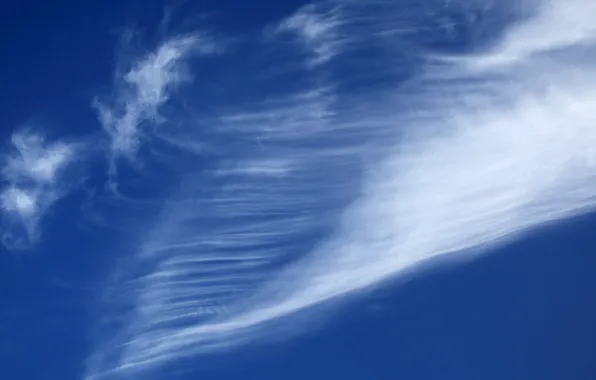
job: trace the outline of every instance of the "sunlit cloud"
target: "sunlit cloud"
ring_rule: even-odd
[[[366,87],[368,91],[336,91],[339,79],[317,80],[299,90],[280,91],[239,108],[229,107],[199,133],[187,132],[188,144],[204,143],[212,147],[196,158],[197,168],[186,172],[151,231],[144,231],[137,251],[130,259],[134,264],[119,269],[120,281],[110,284],[119,297],[116,304],[122,324],[116,333],[100,341],[88,363],[87,380],[132,375],[180,358],[226,350],[283,332],[275,323],[299,312],[313,312],[315,306],[403,275],[434,258],[454,259],[486,252],[543,225],[593,211],[596,206],[595,131],[596,71],[590,49],[596,49],[591,21],[596,17],[596,10],[588,0],[538,2],[533,16],[512,22],[490,45],[435,66],[439,53],[428,51],[430,64],[405,85]],[[407,19],[409,11],[418,20],[439,16],[421,7],[404,10],[398,2],[381,1],[384,14],[373,13],[379,9],[351,1],[341,2],[342,12],[328,13],[334,7],[307,7],[279,24],[282,32],[296,33],[314,54],[313,64],[343,58],[354,75],[383,68],[390,73],[396,60],[390,55],[405,37],[387,20]],[[149,110],[156,110],[164,96],[141,96],[135,83],[134,112],[124,111],[106,130],[130,152],[138,145],[126,141],[138,134],[140,115],[155,115],[137,104],[150,104]],[[374,41],[387,52],[373,60],[351,59],[335,44],[339,32],[347,45],[356,48],[363,41]],[[372,34],[345,39],[354,24]],[[286,330],[299,331],[303,326],[293,323]],[[312,74],[312,64],[300,74]],[[571,13],[576,20],[569,31]],[[197,126],[189,119],[188,129]]]

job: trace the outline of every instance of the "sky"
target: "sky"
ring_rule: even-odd
[[[596,118],[592,112],[596,101],[596,6],[590,0],[404,0],[255,1],[129,1],[113,2],[60,0],[52,2],[11,3],[1,12],[0,109],[0,371],[2,378],[27,380],[222,379],[497,379],[586,380],[596,378],[596,255],[596,215]]]

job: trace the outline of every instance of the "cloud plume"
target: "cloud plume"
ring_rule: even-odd
[[[197,167],[186,173],[152,229],[143,238],[129,265],[119,269],[118,281],[109,285],[121,295],[115,302],[122,325],[100,343],[88,362],[87,379],[117,378],[142,372],[147,376],[158,366],[179,358],[219,351],[264,338],[280,330],[270,329],[275,321],[400,275],[435,257],[456,258],[466,254],[484,252],[545,224],[590,212],[596,207],[595,128],[596,80],[593,21],[596,10],[588,0],[533,2],[531,16],[509,21],[504,27],[492,29],[473,18],[467,29],[497,35],[489,46],[474,46],[458,57],[432,50],[433,44],[413,50],[394,49],[411,45],[412,34],[428,32],[409,29],[415,22],[431,26],[453,14],[470,12],[471,5],[453,2],[441,12],[432,12],[411,2],[374,1],[364,4],[347,0],[304,9],[279,24],[305,38],[318,60],[343,62],[344,66],[329,65],[325,74],[292,89],[281,89],[240,106],[224,105],[213,118],[185,135],[209,147],[194,158]],[[159,79],[158,91],[146,96],[137,79],[150,77],[136,70],[132,102],[116,116],[102,110],[102,121],[119,150],[134,151],[139,123],[163,104],[167,80]],[[406,82],[393,81],[394,63],[422,62],[415,77]],[[343,36],[342,49],[328,50],[329,36]],[[328,28],[320,25],[339,4],[343,12],[333,13],[333,25]],[[302,76],[312,75],[312,56],[304,59]],[[494,11],[496,6],[477,0],[478,13]],[[353,78],[368,78],[359,88]],[[367,60],[353,53],[367,50]],[[340,68],[348,79],[334,75]]]

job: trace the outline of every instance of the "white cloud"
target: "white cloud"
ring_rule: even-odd
[[[15,187],[12,187],[5,190],[2,194],[2,204],[5,211],[18,213],[20,215],[25,219],[35,215],[38,210],[37,200],[38,196],[37,195]]]
[[[493,68],[501,66],[521,63],[537,55],[544,54],[573,46],[580,50],[591,50],[596,39],[596,23],[593,22],[593,18],[596,13],[596,3],[580,0],[563,1],[559,0],[543,0],[538,2],[535,16],[529,21],[518,22],[509,28],[500,42],[493,47],[490,53],[468,59],[468,63],[471,68]]]
[[[137,151],[145,133],[143,129],[144,123],[159,123],[159,108],[167,103],[172,93],[183,83],[192,80],[185,66],[186,60],[191,56],[198,53],[203,54],[213,53],[216,48],[213,43],[203,38],[189,35],[171,39],[160,45],[155,51],[148,54],[140,60],[127,72],[117,79],[116,90],[114,98],[107,101],[96,100],[95,105],[99,113],[99,118],[102,125],[111,138],[113,154],[132,157]]]
[[[106,340],[89,363],[88,380],[126,371],[147,370],[169,360],[226,349],[274,334],[272,322],[327,301],[402,275],[433,257],[459,258],[465,253],[483,252],[545,224],[593,211],[596,207],[596,173],[594,162],[596,135],[596,72],[593,55],[575,53],[578,48],[595,48],[590,21],[596,19],[596,10],[588,0],[571,2],[584,12],[572,11],[580,28],[570,32],[566,1],[543,1],[535,16],[512,26],[488,54],[451,61],[450,66],[434,67],[430,81],[423,74],[406,87],[370,94],[348,94],[349,107],[336,107],[341,94],[313,91],[305,93],[221,118],[216,141],[223,150],[227,141],[250,141],[214,155],[216,160],[224,156],[234,163],[205,174],[197,170],[187,174],[177,197],[164,210],[161,223],[147,237],[132,261],[149,270],[133,274],[135,289],[123,297],[133,311],[123,316],[125,325],[112,340]],[[316,45],[328,31],[313,18],[298,18],[283,25],[300,31],[305,41]],[[401,132],[402,139],[365,177],[359,197],[352,203],[347,202],[359,188],[357,159],[381,156]],[[473,65],[503,54],[523,58],[479,70]],[[376,20],[386,15],[366,13],[358,21],[380,27]],[[315,248],[306,243],[319,230],[330,231]],[[358,72],[380,67],[379,61],[359,61]],[[378,33],[389,49],[399,35]],[[401,13],[400,2],[387,2],[385,8]],[[539,31],[549,24],[550,37]],[[378,142],[379,134],[395,138]],[[434,15],[423,8],[420,18]],[[390,67],[396,61],[389,58],[384,64]]]
[[[311,54],[311,58],[308,64],[314,67],[329,61],[335,56],[340,53],[342,46],[342,39],[338,29],[342,20],[339,15],[340,11],[340,7],[325,7],[323,2],[317,6],[313,4],[305,5],[298,11],[280,23],[275,31],[278,33],[294,33],[305,48],[309,50]]]
[[[27,179],[38,182],[52,182],[56,175],[57,171],[63,167],[65,163],[72,158],[72,147],[60,142],[49,144],[46,143],[41,135],[27,132],[17,132],[12,137],[12,143],[16,153],[6,159],[6,164],[2,171],[3,176],[11,182],[15,182]]]
[[[35,244],[41,234],[37,227],[43,215],[57,199],[64,195],[66,190],[61,177],[63,171],[75,158],[77,148],[75,143],[53,142],[47,142],[42,134],[24,129],[14,133],[11,140],[12,145],[3,161],[2,176],[7,185],[1,190],[0,197],[4,220],[7,225],[3,237],[3,243],[10,248],[26,248]],[[13,232],[20,230],[9,226],[19,226],[23,233]]]

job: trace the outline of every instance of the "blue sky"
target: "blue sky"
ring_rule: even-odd
[[[1,148],[0,377],[30,380],[209,379],[590,379],[596,378],[595,223],[595,86],[596,7],[587,0],[493,1],[401,1],[243,2],[235,0],[188,2],[61,2],[10,5],[2,13]]]

